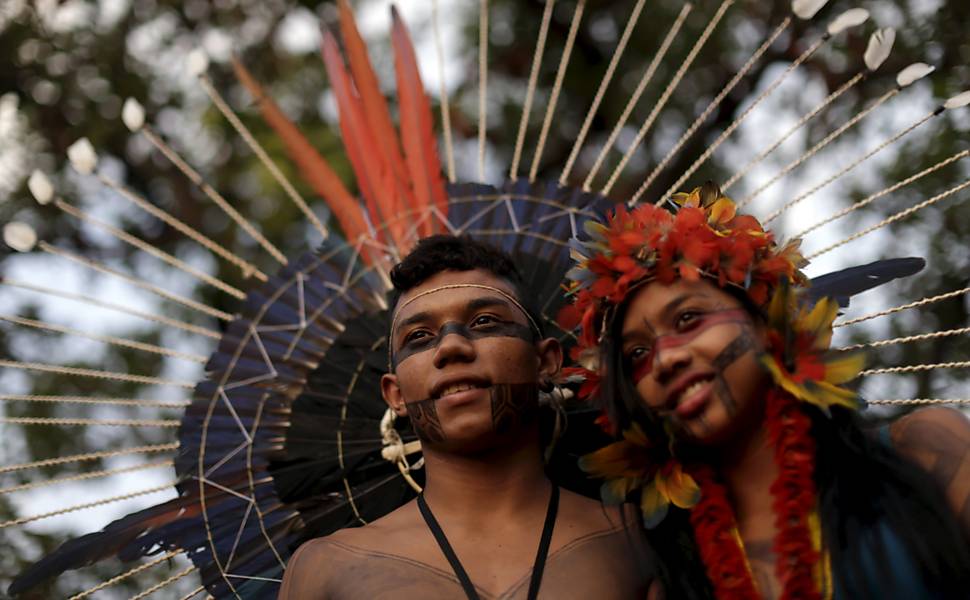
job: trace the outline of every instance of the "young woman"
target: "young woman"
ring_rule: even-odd
[[[943,408],[919,410],[877,433],[862,430],[856,394],[842,386],[856,377],[863,364],[859,356],[828,349],[837,304],[826,299],[810,307],[800,300],[806,282],[796,244],[779,247],[753,216],[736,215],[734,204],[711,184],[676,197],[677,213],[649,205],[628,211],[619,208],[606,224],[589,230],[593,239],[576,247],[578,264],[571,274],[582,331],[575,372],[585,379],[581,393],[600,400],[618,441],[584,458],[581,464],[591,474],[606,480],[602,488],[605,501],[639,503],[645,532],[660,565],[667,598],[967,598],[970,571],[970,424],[962,413]]]

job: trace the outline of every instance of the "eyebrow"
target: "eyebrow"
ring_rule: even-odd
[[[500,298],[488,296],[476,298],[467,303],[466,310],[476,310],[496,306],[501,306],[507,308],[512,308],[509,302]]]
[[[661,311],[661,315],[665,319],[671,315],[674,311],[688,300],[695,296],[703,296],[703,293],[691,292],[686,292],[669,301]]]
[[[667,303],[661,311],[661,317],[665,319],[679,307],[687,301],[696,297],[701,297],[706,299],[711,298],[702,292],[686,292],[679,295]],[[639,335],[638,332],[632,332],[621,336],[621,344],[626,343],[631,339],[635,338]],[[644,320],[644,325],[653,332],[653,328]]]
[[[473,299],[466,304],[465,311],[471,311],[496,306],[511,308],[510,303],[503,299],[495,297],[486,296]],[[423,311],[401,320],[397,325],[396,329],[399,331],[410,325],[430,319],[433,316],[431,312]]]

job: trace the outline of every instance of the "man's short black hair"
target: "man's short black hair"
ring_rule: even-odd
[[[459,236],[440,234],[420,239],[410,253],[399,263],[393,267],[390,273],[391,281],[396,291],[395,303],[400,296],[438,273],[449,270],[456,271],[484,270],[511,283],[517,298],[541,329],[543,324],[533,307],[533,298],[525,291],[523,279],[510,255],[488,244],[474,239],[466,235]]]

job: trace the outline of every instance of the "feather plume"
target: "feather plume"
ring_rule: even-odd
[[[847,307],[851,297],[899,278],[910,276],[919,272],[925,267],[925,260],[917,257],[886,259],[867,264],[844,269],[813,278],[810,286],[805,292],[805,301],[809,304],[813,304],[823,297],[835,298],[841,307]]]
[[[391,206],[391,200],[377,201],[377,195],[386,193],[381,156],[364,113],[364,109],[346,67],[335,38],[328,28],[322,26],[321,50],[327,73],[336,98],[340,115],[340,126],[343,140],[369,214],[371,224],[376,226],[384,222],[384,218],[390,219],[392,215],[381,215],[380,206]],[[377,232],[377,239],[385,241],[381,232]]]
[[[827,4],[828,0],[793,0],[791,8],[793,13],[799,18],[803,20],[807,20],[812,18]]]
[[[897,85],[901,88],[906,87],[932,73],[936,68],[921,62],[917,62],[910,65],[901,70],[897,75],[896,79]]]
[[[232,63],[237,78],[256,100],[266,122],[272,127],[284,144],[287,153],[298,167],[303,178],[329,205],[347,240],[355,240],[362,236],[370,236],[359,205],[327,162],[316,150],[299,130],[285,115],[275,102],[266,94],[261,86],[238,59],[233,58]]]
[[[961,108],[970,104],[970,91],[965,91],[946,100],[944,104],[944,108],[949,110],[957,108]]]
[[[889,55],[895,40],[895,30],[892,28],[884,28],[878,30],[871,36],[866,50],[864,54],[864,61],[867,67],[870,71],[874,71],[887,59]]]
[[[378,81],[368,56],[366,45],[361,37],[351,10],[346,0],[339,1],[340,28],[354,83],[369,121],[370,129],[384,160],[383,165],[388,171],[384,176],[391,189],[377,199],[391,201],[391,206],[380,206],[383,215],[399,215],[408,210],[412,210],[416,208],[408,180],[408,176],[404,160],[401,154],[400,145],[385,99],[380,90]],[[421,232],[422,236],[430,234],[430,226]]]
[[[828,35],[835,35],[847,29],[864,23],[869,17],[869,12],[861,8],[854,8],[848,10],[841,14],[831,21],[827,28]]]
[[[433,120],[429,101],[423,88],[411,39],[407,29],[396,9],[392,5],[392,43],[394,51],[399,101],[402,139],[414,189],[414,196],[420,209],[425,210],[433,206],[446,216],[448,208],[448,200],[442,175],[433,127]]]

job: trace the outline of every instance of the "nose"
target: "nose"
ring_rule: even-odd
[[[443,335],[439,342],[434,354],[433,363],[436,368],[442,368],[451,362],[470,362],[474,360],[476,356],[475,347],[471,340],[457,332],[448,332]]]
[[[689,365],[691,361],[691,355],[688,344],[677,343],[663,344],[663,340],[658,340],[658,344],[654,349],[653,364],[652,366],[655,377],[662,383],[668,381]]]

